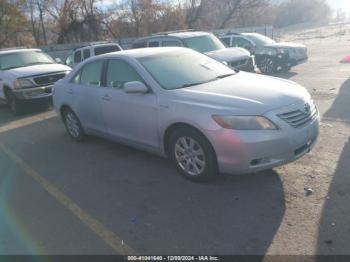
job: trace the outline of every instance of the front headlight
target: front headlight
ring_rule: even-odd
[[[277,130],[278,128],[273,122],[262,116],[225,116],[213,115],[212,117],[214,121],[222,127],[227,129],[244,130]]]
[[[18,79],[14,81],[14,89],[25,88],[29,88],[34,86],[34,83],[28,79]]]

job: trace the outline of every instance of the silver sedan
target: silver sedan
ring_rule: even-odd
[[[112,53],[88,59],[55,85],[53,98],[55,109],[62,118],[69,135],[76,141],[82,141],[86,134],[101,136],[170,158],[185,177],[195,181],[207,180],[219,173],[240,174],[250,173],[272,168],[294,161],[310,151],[317,140],[319,128],[319,114],[317,108],[306,89],[291,81],[242,72],[237,72],[222,64],[197,52],[183,48],[148,48]]]

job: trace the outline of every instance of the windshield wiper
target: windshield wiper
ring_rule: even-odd
[[[46,64],[54,64],[51,62],[32,62],[34,63],[29,63],[24,66],[27,66],[35,65]]]
[[[221,79],[235,75],[235,73],[231,73],[229,74],[221,75],[212,79],[202,82],[198,82],[194,83],[185,84],[175,89],[180,89],[190,87],[199,85],[207,83],[216,81],[217,80]]]
[[[229,77],[235,75],[234,73],[229,73],[231,74],[227,74],[221,75],[215,78],[217,79],[221,79]]]
[[[207,82],[197,82],[199,83],[195,83],[185,84],[179,87],[178,89],[190,87],[200,85],[205,83]]]

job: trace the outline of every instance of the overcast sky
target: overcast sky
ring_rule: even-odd
[[[350,13],[350,0],[327,0],[331,6],[335,9],[341,8],[348,13]]]

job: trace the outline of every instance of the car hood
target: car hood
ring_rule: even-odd
[[[205,53],[208,56],[212,58],[221,62],[230,62],[239,60],[246,59],[250,56],[250,54],[247,50],[240,48],[223,48],[225,49],[221,49]]]
[[[261,115],[270,111],[290,105],[301,100],[305,101],[310,99],[310,95],[305,88],[291,81],[267,76],[242,72],[240,72],[232,76],[212,82],[188,88],[175,90],[177,102],[195,104],[220,110],[229,111],[234,114],[249,115]]]
[[[17,68],[8,70],[7,72],[11,74],[15,77],[27,77],[37,75],[53,73],[58,72],[67,71],[71,71],[71,68],[67,66],[59,64],[42,64],[40,65],[36,65],[24,67]]]
[[[291,43],[283,42],[281,43],[276,43],[265,45],[265,47],[280,48],[284,48],[288,49],[293,48],[305,48],[306,46],[301,44],[295,43]]]

